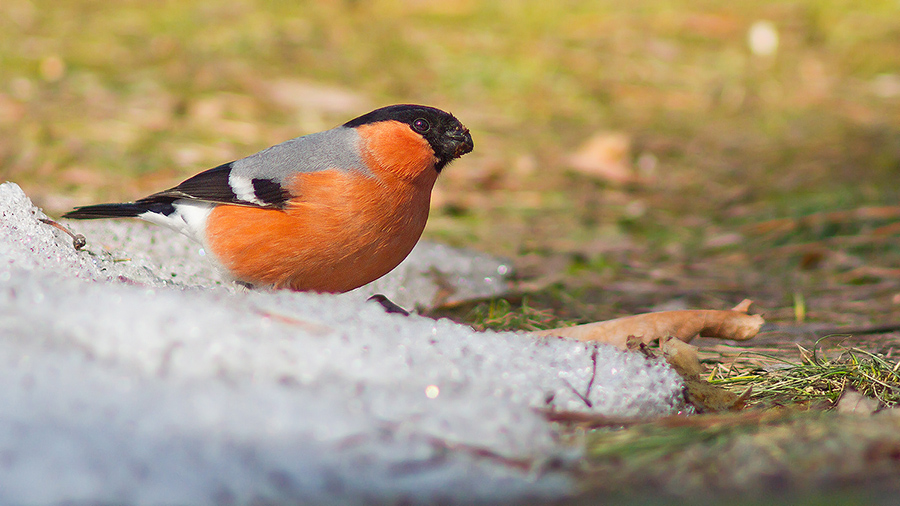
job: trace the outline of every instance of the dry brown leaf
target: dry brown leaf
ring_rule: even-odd
[[[685,394],[686,400],[700,412],[706,412],[739,411],[745,406],[746,402],[752,390],[748,388],[743,394],[739,395],[697,378],[689,379],[685,377]]]
[[[702,368],[699,359],[698,348],[680,340],[668,337],[661,340],[660,349],[666,361],[683,377],[699,377],[702,372]]]
[[[700,412],[738,411],[745,406],[751,392],[749,388],[741,395],[736,394],[718,386],[713,385],[701,378],[703,370],[699,360],[698,348],[675,338],[668,337],[661,340],[660,349],[664,358],[682,378],[685,384],[685,399]]]
[[[535,332],[538,336],[556,336],[611,344],[622,349],[627,349],[626,342],[630,335],[644,343],[671,336],[687,343],[698,335],[715,338],[737,340],[746,340],[756,336],[765,320],[759,315],[750,315],[746,313],[751,302],[744,301],[732,310],[684,310],[655,312],[569,327],[565,327]]]

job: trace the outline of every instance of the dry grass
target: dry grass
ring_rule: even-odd
[[[814,347],[811,351],[801,347],[801,359],[799,363],[751,351],[745,352],[741,362],[732,362],[729,366],[719,363],[714,367],[708,378],[711,383],[741,392],[752,386],[751,402],[765,405],[826,402],[830,405],[836,402],[845,390],[849,388],[875,399],[885,408],[894,408],[900,400],[900,361],[895,361],[859,348],[846,348],[830,360]]]

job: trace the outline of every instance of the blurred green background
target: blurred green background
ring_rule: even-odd
[[[867,286],[880,305],[858,311],[846,305],[861,295],[849,295],[831,307],[809,294],[810,316],[842,321],[895,313],[899,260],[893,214],[800,220],[813,213],[897,204],[900,157],[900,3],[894,1],[693,1],[575,2],[442,0],[372,1],[175,1],[5,0],[0,7],[0,180],[15,181],[50,214],[98,201],[131,200],[175,184],[193,174],[292,137],[332,127],[376,107],[399,102],[426,103],[452,112],[472,130],[477,150],[446,169],[436,189],[427,237],[515,258],[527,288],[562,287],[590,300],[589,286],[603,286],[609,291],[665,293],[603,309],[607,316],[677,300],[721,307],[743,292],[765,302],[773,315],[788,317],[797,293],[829,286]],[[572,304],[569,312],[580,318],[592,311]],[[857,271],[866,264],[882,270]]]

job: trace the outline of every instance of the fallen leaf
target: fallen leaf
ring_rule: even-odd
[[[671,337],[668,337],[661,340],[660,349],[665,359],[678,373],[684,377],[698,377],[702,372],[702,368],[699,359],[698,348],[682,341]]]
[[[737,411],[744,408],[752,390],[749,388],[740,395],[734,393],[712,384],[698,378],[685,378],[685,399],[700,412],[710,412]]]
[[[655,312],[574,326],[538,331],[534,333],[540,336],[553,336],[573,338],[579,340],[609,343],[622,349],[627,349],[626,341],[631,335],[645,343],[671,336],[687,343],[698,335],[715,338],[737,340],[747,340],[755,336],[764,322],[760,315],[750,315],[746,313],[751,302],[745,301],[732,310],[684,310]]]
[[[700,412],[738,411],[744,407],[751,393],[750,387],[743,394],[738,395],[721,387],[712,384],[701,378],[703,370],[699,360],[698,348],[675,338],[668,337],[661,340],[660,350],[665,360],[681,377],[685,384],[685,399]]]

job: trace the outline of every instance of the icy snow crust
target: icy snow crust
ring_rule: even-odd
[[[174,504],[197,505],[264,503],[352,504],[393,501],[459,503],[507,501],[560,496],[574,491],[565,473],[548,471],[546,463],[578,455],[555,439],[554,429],[533,408],[550,407],[615,415],[658,415],[676,410],[681,383],[666,365],[599,346],[593,391],[584,392],[591,378],[593,345],[558,339],[537,339],[514,333],[476,333],[452,322],[386,314],[379,305],[364,301],[372,286],[341,296],[248,290],[224,280],[195,247],[172,232],[127,221],[68,223],[88,237],[88,251],[75,251],[68,236],[36,220],[43,215],[14,183],[0,184],[0,504]],[[378,289],[410,304],[412,286],[429,287],[420,272],[431,272],[431,264],[454,267],[444,273],[464,290],[487,294],[502,285],[505,263],[437,246],[427,248]],[[594,405],[590,409],[572,390],[585,394]]]

